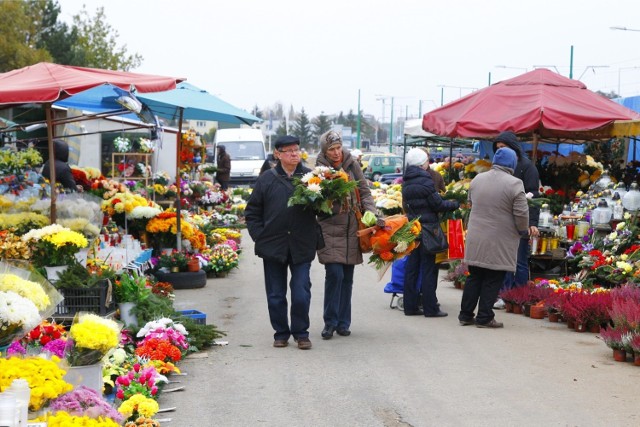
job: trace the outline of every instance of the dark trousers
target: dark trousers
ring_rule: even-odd
[[[311,262],[295,264],[285,263],[263,260],[265,284],[270,321],[274,331],[274,340],[287,340],[292,334],[294,338],[307,337],[310,323],[309,316],[311,293],[311,285],[309,273]],[[291,305],[290,310],[291,322],[289,326],[287,294],[287,270],[291,271],[291,278],[289,285],[291,292]]]
[[[340,329],[349,329],[351,322],[351,302],[353,283],[354,265],[349,265],[334,263],[329,263],[325,265],[325,280],[324,309],[323,316],[325,325]]]
[[[228,179],[224,180],[222,180],[217,177],[215,179],[218,184],[220,184],[221,189],[226,191],[228,188],[229,181]]]
[[[516,272],[506,272],[502,289],[509,289],[526,285],[529,279],[529,239],[520,239],[517,255],[517,259]]]
[[[418,299],[421,290],[422,292],[422,304],[425,315],[431,315],[439,312],[438,301],[436,294],[438,275],[438,269],[435,263],[435,255],[427,253],[424,249],[423,245],[421,245],[409,254],[405,268],[404,287],[403,291],[404,309],[407,313],[418,310]]]
[[[478,305],[478,313],[475,317],[476,323],[485,324],[494,319],[495,315],[492,309],[504,280],[505,271],[492,270],[475,266],[469,266],[469,275],[465,282],[461,304],[461,310],[459,316],[459,320],[463,321],[473,320],[476,307]]]

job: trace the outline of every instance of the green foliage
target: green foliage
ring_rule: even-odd
[[[187,339],[189,343],[189,352],[196,352],[212,346],[215,339],[226,336],[226,332],[219,331],[215,325],[207,324],[205,325],[196,323],[192,318],[178,316],[174,318],[184,325],[188,332]]]
[[[310,144],[312,135],[311,128],[311,124],[309,119],[303,107],[301,111],[297,116],[294,122],[292,127],[291,134],[299,138],[302,146],[307,146]]]
[[[41,1],[0,1],[0,20],[4,23],[0,28],[0,72],[5,72],[44,61],[51,61],[52,57],[46,49],[33,47],[37,42],[38,30],[37,17],[42,15],[45,3]]]
[[[60,279],[55,283],[55,287],[59,289],[69,289],[92,288],[98,285],[101,281],[106,279],[113,280],[115,277],[115,272],[111,269],[101,270],[101,274],[93,274],[89,271],[81,264],[74,259],[74,260],[64,272],[58,274]]]
[[[134,311],[137,317],[139,325],[145,325],[147,322],[164,317],[177,318],[178,314],[173,308],[173,302],[168,298],[151,293],[146,299],[137,302]]]
[[[133,302],[138,305],[149,299],[152,294],[151,289],[146,287],[147,279],[145,275],[140,275],[134,271],[129,272],[124,272],[116,283],[115,290],[115,295],[116,301],[120,303],[127,302]]]
[[[318,138],[323,134],[331,129],[331,124],[326,115],[322,113],[312,121],[315,127],[315,132],[313,133],[314,137]]]

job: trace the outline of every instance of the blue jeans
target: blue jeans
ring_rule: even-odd
[[[324,265],[326,274],[325,279],[324,310],[323,315],[324,321],[326,326],[331,326],[338,329],[349,329],[351,322],[351,302],[353,283],[354,265],[350,265],[335,263],[329,263]]]
[[[307,337],[310,323],[309,312],[311,296],[310,268],[311,262],[295,264],[285,263],[263,260],[266,293],[270,320],[272,326],[275,331],[274,340],[288,340],[292,334],[294,338]],[[291,306],[290,310],[291,322],[289,327],[287,293],[287,268],[291,273],[291,279],[289,285],[291,292]]]
[[[423,310],[426,315],[431,315],[439,312],[438,301],[436,294],[438,275],[438,269],[435,263],[435,255],[426,253],[422,244],[409,254],[406,262],[403,295],[405,313],[406,312],[418,311],[418,299],[421,289],[422,293],[422,302]]]
[[[509,289],[526,285],[529,279],[529,239],[520,239],[517,256],[517,262],[515,275],[513,272],[507,272],[505,275],[504,281],[502,289]]]

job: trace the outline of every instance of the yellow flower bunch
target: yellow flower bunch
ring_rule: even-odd
[[[4,390],[9,387],[14,379],[22,378],[28,381],[31,391],[29,406],[30,410],[35,411],[39,410],[48,401],[72,390],[73,386],[63,380],[65,371],[58,366],[59,358],[53,355],[51,361],[38,357],[23,358],[13,357],[8,359],[0,358],[0,389]]]
[[[78,248],[84,248],[88,246],[88,242],[86,238],[81,234],[75,231],[66,228],[57,233],[50,235],[44,236],[42,240],[47,241],[54,245],[57,249],[61,249],[67,245],[72,245]]]
[[[85,218],[77,217],[79,218],[61,219],[57,220],[60,224],[72,230],[82,234],[85,236],[94,237],[100,234],[100,228],[96,225],[89,221],[89,219]]]
[[[92,180],[99,179],[102,175],[101,171],[97,168],[91,167],[82,167],[84,168],[80,168],[86,173],[88,179]]]
[[[238,230],[234,229],[226,228],[217,228],[212,231],[213,233],[217,233],[222,235],[226,238],[225,240],[229,239],[232,240],[238,240],[241,238],[241,234]]]
[[[78,316],[77,321],[71,326],[69,334],[74,341],[74,346],[86,349],[97,350],[105,354],[113,348],[117,347],[119,340],[119,328],[117,323],[112,320],[104,318],[94,314],[89,313],[85,313]]]
[[[18,236],[6,230],[0,231],[0,258],[5,259],[31,259],[31,251],[28,245]]]
[[[154,184],[153,186],[153,190],[156,194],[160,195],[164,195],[167,191],[167,187],[165,185],[159,184]]]
[[[49,224],[49,219],[47,216],[34,212],[24,211],[26,212],[0,214],[0,229],[5,230],[10,229],[27,231],[30,229],[43,227]]]
[[[77,427],[117,427],[121,425],[110,418],[105,417],[91,418],[88,416],[80,416],[72,415],[65,411],[58,411],[54,414],[50,415],[47,417],[39,417],[34,421],[41,422],[45,422],[48,427],[68,427],[72,426]]]
[[[43,164],[43,159],[39,152],[33,148],[28,148],[25,150],[16,151],[10,150],[0,150],[0,162],[2,174],[4,175],[12,173],[19,173],[28,168],[31,168]]]
[[[0,274],[0,291],[10,291],[30,300],[35,304],[39,311],[45,310],[51,303],[51,301],[49,297],[43,289],[41,285],[35,282],[23,279],[13,274]]]
[[[147,417],[151,417],[157,413],[159,409],[159,405],[155,400],[148,398],[140,393],[136,393],[130,398],[122,403],[118,409],[119,412],[127,417],[137,417],[141,415]]]
[[[120,192],[116,193],[111,197],[103,201],[101,207],[103,212],[109,215],[113,215],[117,213],[130,213],[135,207],[142,206],[149,206],[150,202],[145,198],[139,195],[126,191],[128,192]]]
[[[13,201],[11,198],[7,197],[4,195],[0,195],[0,210],[4,211],[5,210],[13,206]]]

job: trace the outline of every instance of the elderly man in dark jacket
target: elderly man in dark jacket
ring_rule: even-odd
[[[321,236],[314,212],[299,205],[287,207],[288,200],[294,191],[293,178],[302,176],[311,170],[300,164],[299,138],[290,136],[285,136],[278,139],[275,144],[279,159],[278,164],[258,178],[245,210],[245,218],[249,233],[255,244],[255,254],[263,259],[265,287],[271,324],[275,331],[273,347],[286,347],[292,334],[300,349],[310,349],[312,345],[309,339],[309,312],[311,296],[310,266],[321,243]],[[289,285],[291,292],[291,321],[289,325],[287,301],[287,269],[292,273]]]
[[[409,219],[420,217],[420,224],[440,223],[438,213],[455,210],[459,207],[459,202],[443,200],[434,187],[433,179],[428,171],[429,165],[429,158],[425,151],[418,148],[413,148],[406,153],[406,169],[403,177],[402,196],[404,209]],[[409,255],[406,265],[403,295],[405,315],[423,315],[427,317],[441,317],[448,316],[446,312],[440,310],[436,293],[438,277],[438,269],[435,263],[435,254],[427,253],[423,245],[421,245]],[[418,309],[418,297],[421,288],[423,311]]]
[[[231,163],[230,155],[226,151],[226,147],[223,145],[217,145],[216,174],[216,180],[220,185],[222,190],[227,190],[230,179]]]
[[[319,260],[325,267],[325,287],[323,316],[325,325],[321,333],[322,339],[331,339],[335,330],[341,336],[350,336],[352,290],[355,265],[363,262],[357,235],[358,225],[354,210],[375,212],[375,204],[359,163],[343,145],[340,135],[334,131],[329,131],[320,136],[320,144],[321,152],[317,158],[316,164],[344,171],[349,176],[349,180],[358,181],[359,200],[354,190],[349,197],[348,204],[352,209],[343,209],[343,201],[335,201],[333,205],[334,215],[320,217],[319,222],[321,226],[325,243],[325,247],[317,252]]]
[[[516,153],[508,147],[497,149],[491,170],[478,175],[472,180],[468,195],[471,206],[471,210],[467,234],[464,260],[469,267],[470,274],[466,280],[462,298],[459,319],[461,326],[474,324],[482,328],[501,328],[504,324],[496,321],[492,307],[502,284],[506,271],[514,271],[516,267],[517,249],[521,236],[528,234],[528,208],[522,181],[511,175],[516,165]],[[479,314],[473,316],[477,305]]]
[[[493,143],[493,149],[494,153],[500,148],[507,147],[512,149],[517,154],[517,164],[512,175],[523,182],[525,193],[530,193],[536,198],[539,194],[539,174],[537,169],[523,151],[521,146],[515,134],[509,131],[505,131],[500,133]],[[506,289],[514,287],[526,285],[529,279],[529,267],[528,263],[529,249],[529,236],[539,236],[539,231],[537,227],[539,216],[539,208],[531,206],[529,209],[529,233],[521,238],[518,249],[517,264],[515,274],[509,271],[505,276],[505,282],[503,286]],[[495,308],[503,308],[503,304],[499,301]]]

